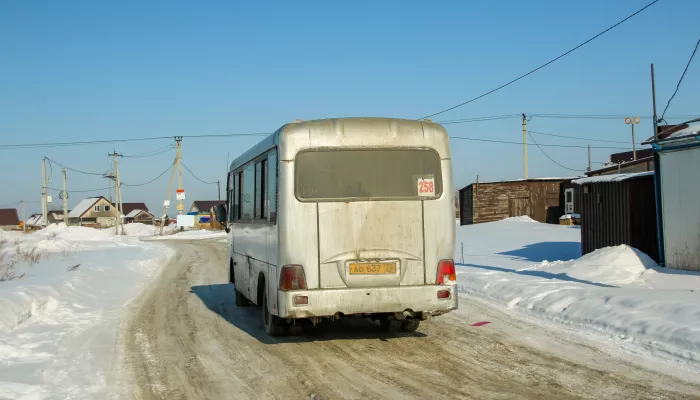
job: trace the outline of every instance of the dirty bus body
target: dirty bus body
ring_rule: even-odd
[[[289,123],[233,161],[229,172],[227,190],[228,216],[222,208],[217,214],[227,221],[230,281],[235,285],[237,305],[253,303],[261,306],[266,331],[272,335],[283,333],[285,324],[308,317],[315,322],[322,317],[361,315],[379,320],[387,327],[411,331],[416,329],[421,320],[458,308],[453,259],[455,234],[452,176],[448,136],[443,127],[430,122],[377,118],[347,118]]]

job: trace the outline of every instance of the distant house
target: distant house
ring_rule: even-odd
[[[225,205],[227,201],[223,200],[205,200],[207,201],[197,200],[199,201],[194,201],[188,214],[192,214],[196,213],[195,224],[199,227],[203,227],[210,226],[214,220],[215,210],[216,205]]]
[[[134,223],[153,224],[155,219],[154,215],[147,210],[133,209],[129,213],[125,215],[125,223]]]
[[[654,193],[654,172],[639,172],[641,173],[601,175],[574,180],[573,184],[578,185],[577,204],[580,208],[581,218],[581,244],[582,254],[586,254],[600,248],[624,244],[637,248],[658,262],[659,258],[656,222],[656,205]]]
[[[97,197],[87,198],[76,205],[69,214],[69,220],[71,225],[83,225],[105,227],[111,227],[116,225],[118,212],[115,206],[102,196]]]
[[[33,230],[40,229],[45,225],[43,222],[43,215],[40,213],[34,213],[36,214],[32,214],[25,222],[25,225],[28,230]]]
[[[671,268],[696,271],[700,271],[700,208],[697,201],[700,196],[700,180],[697,175],[700,170],[700,124],[689,125],[685,124],[663,130],[659,136],[648,139],[645,143],[651,144],[654,150],[654,157],[656,169],[655,184],[657,207],[658,230],[660,259],[662,264]]]
[[[559,207],[560,183],[568,178],[537,178],[495,182],[477,182],[459,190],[460,225],[464,225],[495,221],[511,217],[527,215],[535,221],[550,223],[557,223],[562,213]]]
[[[124,218],[125,223],[134,223],[134,222],[146,224],[153,224],[155,218],[153,214],[149,212],[148,208],[145,203],[139,202],[132,202],[130,203],[122,203],[123,212]],[[116,207],[116,203],[112,204]]]
[[[632,151],[611,154],[609,161],[601,168],[586,172],[586,176],[594,176],[614,174],[625,173],[632,173],[654,171],[653,149],[641,149],[636,151],[637,155],[636,161]]]
[[[0,230],[12,230],[21,228],[21,223],[18,214],[17,210],[13,208],[9,208],[5,209],[0,209]]]

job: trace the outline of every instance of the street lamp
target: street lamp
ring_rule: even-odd
[[[636,143],[635,139],[634,126],[635,124],[639,124],[640,120],[640,116],[635,116],[634,118],[626,117],[625,119],[625,123],[629,125],[631,125],[632,133],[633,160],[637,160],[636,151]]]

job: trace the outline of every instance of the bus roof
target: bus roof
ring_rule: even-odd
[[[445,129],[440,125],[429,121],[392,118],[364,117],[353,117],[351,118],[334,118],[295,122],[286,124],[234,159],[230,166],[230,170],[234,170],[247,163],[268,150],[279,145],[281,141],[287,141],[296,136],[303,136],[303,140],[308,143],[312,132],[317,139],[321,137],[324,144],[331,142],[339,136],[344,136],[347,132],[351,135],[361,132],[371,131],[378,132],[387,131],[387,137],[383,139],[385,143],[396,143],[398,131],[402,134],[401,138],[408,141],[407,145],[419,142],[423,144],[427,136],[432,136],[431,141],[442,158],[449,158],[449,141]],[[364,139],[360,142],[365,143],[372,140]],[[281,159],[285,159],[284,154],[280,154]],[[376,133],[371,137],[378,137]]]

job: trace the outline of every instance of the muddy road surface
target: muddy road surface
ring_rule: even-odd
[[[111,398],[140,399],[477,399],[557,399],[570,398],[667,399],[700,398],[700,387],[626,363],[594,348],[575,343],[543,328],[515,321],[498,311],[462,296],[460,300],[460,313],[451,313],[423,323],[417,333],[409,335],[388,334],[372,323],[362,319],[350,318],[319,326],[311,335],[300,333],[280,338],[269,338],[264,332],[259,307],[235,307],[233,286],[228,283],[226,245],[220,240],[175,242],[177,254],[142,296],[133,303],[129,318],[123,323],[110,382]],[[477,320],[487,318],[491,323],[481,327],[469,326]],[[545,346],[532,346],[533,338]],[[475,317],[464,318],[464,311]]]

